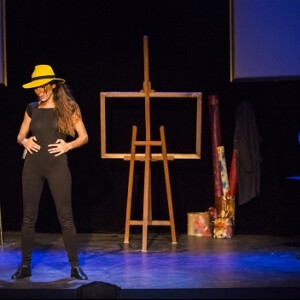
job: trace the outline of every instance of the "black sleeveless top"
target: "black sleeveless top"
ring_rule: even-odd
[[[38,102],[32,102],[27,105],[26,111],[31,119],[30,130],[31,136],[35,136],[37,140],[36,142],[42,147],[38,152],[34,152],[31,156],[29,152],[27,156],[28,157],[34,156],[37,159],[52,159],[61,157],[66,155],[64,154],[55,158],[55,155],[48,152],[48,145],[56,143],[57,139],[61,139],[66,140],[66,134],[59,132],[58,124],[57,119],[54,108],[38,108]]]

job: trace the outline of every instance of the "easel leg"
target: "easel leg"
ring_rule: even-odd
[[[175,244],[177,243],[175,226],[173,209],[172,198],[171,188],[170,181],[168,163],[167,156],[167,152],[165,138],[164,128],[162,125],[160,128],[160,135],[162,144],[162,148],[163,162],[165,179],[167,198],[168,206],[170,223],[171,233],[172,243]]]
[[[0,205],[0,244],[2,248],[3,246],[3,237],[2,222],[1,207]]]
[[[132,132],[131,153],[130,166],[129,170],[128,191],[127,196],[126,215],[125,228],[124,243],[129,243],[130,223],[131,217],[132,197],[133,185],[134,173],[135,153],[136,146],[135,145],[136,140],[137,136],[137,127],[133,125]]]
[[[147,240],[148,228],[149,214],[149,210],[150,190],[150,177],[151,173],[150,164],[150,145],[146,145],[145,157],[145,161],[144,182],[144,193],[143,206],[143,210],[142,241],[142,251],[147,251]]]

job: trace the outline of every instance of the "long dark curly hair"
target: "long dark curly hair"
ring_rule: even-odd
[[[58,121],[58,125],[60,132],[74,137],[76,134],[74,126],[77,121],[82,118],[81,112],[79,107],[71,92],[71,91],[67,84],[59,82],[55,82],[56,86],[53,90],[55,106],[55,110]]]

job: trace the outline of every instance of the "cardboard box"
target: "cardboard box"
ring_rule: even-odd
[[[211,236],[210,221],[210,216],[209,212],[195,212],[191,213],[187,213],[188,225],[188,227],[187,234],[193,236]]]

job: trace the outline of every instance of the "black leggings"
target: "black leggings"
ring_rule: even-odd
[[[39,155],[33,154],[28,154],[24,163],[22,178],[23,198],[23,219],[21,235],[22,257],[22,265],[30,265],[35,233],[35,227],[38,215],[39,204],[45,180],[47,180],[52,196],[54,200],[58,217],[62,231],[63,239],[71,266],[74,267],[78,265],[76,233],[73,217],[71,198],[71,189],[72,181],[66,155],[55,157],[51,154],[51,159],[45,160],[38,159]]]

